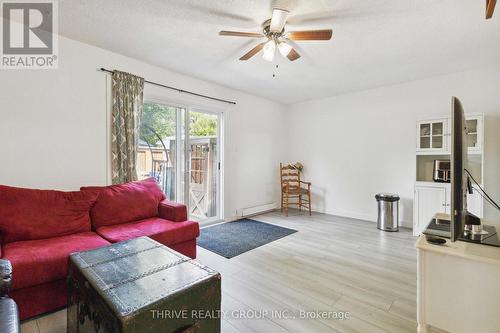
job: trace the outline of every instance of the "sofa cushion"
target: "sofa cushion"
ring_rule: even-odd
[[[112,226],[105,226],[97,229],[96,232],[104,238],[113,243],[122,241],[142,236],[147,236],[165,245],[170,245],[175,244],[189,240],[196,239],[199,235],[199,226],[197,222],[187,221],[179,222],[175,222],[159,218],[149,218],[140,221]]]
[[[68,266],[68,257],[70,253],[91,249],[107,245],[110,243],[93,232],[84,232],[75,234],[40,240],[34,240],[13,242],[3,246],[3,257],[10,260],[13,268],[13,289],[18,289],[66,278]]]
[[[57,236],[61,236],[91,230],[89,211],[97,196],[95,193],[82,191],[68,192],[49,190],[26,189],[7,186],[0,186],[0,232],[3,238],[3,244],[16,241],[42,239]]]
[[[103,187],[82,187],[81,190],[88,192],[98,193],[97,199],[90,212],[92,221],[92,226],[96,229],[100,227],[125,223],[158,216],[158,204],[166,197],[159,187],[154,178],[149,178],[144,180],[122,184],[114,185]]]

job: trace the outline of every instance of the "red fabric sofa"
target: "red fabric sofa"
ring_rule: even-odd
[[[199,235],[198,223],[187,220],[187,211],[184,205],[167,201],[154,179],[102,187],[82,187],[80,191],[71,192],[25,189],[6,186],[0,186],[0,257],[11,261],[13,268],[13,283],[10,295],[18,304],[21,320],[64,307],[67,301],[66,282],[68,257],[70,253],[104,246],[117,242],[141,236],[148,236],[192,258],[196,258],[196,239]]]

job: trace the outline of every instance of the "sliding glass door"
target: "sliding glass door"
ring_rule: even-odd
[[[221,114],[207,112],[182,106],[176,106],[154,101],[147,101],[144,105],[139,144],[137,169],[139,178],[154,177],[169,200],[183,203],[187,205],[189,218],[201,222],[209,222],[221,219],[221,152],[220,148],[221,140]]]
[[[179,115],[183,113],[185,109],[153,102],[145,102],[144,105],[140,131],[137,161],[137,171],[139,179],[144,179],[150,177],[154,177],[169,200],[176,201],[180,201],[182,197],[179,192],[179,172],[180,168],[179,161],[182,161],[182,155],[179,159],[179,154],[182,150],[178,143],[178,138],[179,130],[182,126],[178,123]]]
[[[220,219],[220,114],[210,113],[198,110],[190,110],[188,113],[189,129],[189,140],[187,150],[189,180],[187,188],[188,194],[188,199],[189,215],[192,219],[204,222],[208,222]]]

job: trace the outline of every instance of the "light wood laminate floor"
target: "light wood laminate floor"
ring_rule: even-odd
[[[279,332],[318,332],[416,332],[416,252],[414,245],[416,239],[408,229],[401,228],[399,232],[394,233],[378,231],[374,223],[316,213],[311,218],[304,212],[292,211],[288,218],[277,211],[254,217],[254,219],[298,230],[298,232],[231,259],[225,259],[198,246],[198,261],[221,272],[223,297],[222,308],[226,314],[222,324],[222,333],[238,332]],[[64,310],[23,323],[22,333],[61,333],[66,331],[66,312]],[[311,315],[333,316],[335,312],[350,312],[350,319],[341,320],[332,318],[298,319],[288,319],[293,314],[300,314],[301,309]]]

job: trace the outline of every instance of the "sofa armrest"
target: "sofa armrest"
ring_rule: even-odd
[[[5,259],[0,259],[0,297],[7,295],[10,289],[12,281],[12,267],[10,261]]]
[[[159,217],[172,221],[177,222],[187,221],[187,209],[186,205],[166,200],[159,203]]]

